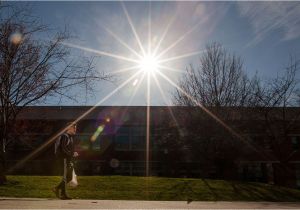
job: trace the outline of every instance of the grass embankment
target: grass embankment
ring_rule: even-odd
[[[115,176],[78,176],[79,185],[76,189],[68,188],[69,195],[78,199],[96,199],[119,200],[182,200],[205,201],[300,201],[300,191],[298,190],[258,183],[233,182],[220,180],[211,180],[179,178],[139,177]],[[0,196],[5,197],[24,197],[47,198],[56,198],[50,189],[60,181],[60,177],[50,176],[8,176],[8,182],[5,186],[0,186]]]

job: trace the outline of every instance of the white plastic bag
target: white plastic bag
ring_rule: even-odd
[[[78,186],[77,175],[76,176],[75,171],[73,168],[72,175],[72,179],[68,184],[69,186],[74,188]]]

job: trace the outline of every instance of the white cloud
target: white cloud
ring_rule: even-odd
[[[238,7],[240,14],[248,19],[254,31],[255,36],[253,40],[249,44],[254,45],[260,42],[269,36],[276,31],[276,32],[280,31],[281,35],[281,40],[288,40],[295,39],[300,37],[300,2],[238,2]]]

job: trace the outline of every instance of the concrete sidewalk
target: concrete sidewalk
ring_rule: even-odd
[[[0,209],[300,209],[300,203],[284,202],[217,202],[201,202],[197,201],[188,203],[184,201],[132,201],[110,200],[60,200],[50,199],[28,198],[8,198],[2,197],[0,200]]]

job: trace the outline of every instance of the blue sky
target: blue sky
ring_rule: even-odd
[[[226,49],[242,57],[244,64],[245,70],[251,77],[256,72],[263,78],[270,78],[283,71],[288,64],[290,54],[300,59],[300,2],[150,2],[123,2],[126,8],[138,35],[144,48],[147,49],[149,37],[149,13],[151,18],[151,42],[153,47],[158,43],[169,23],[173,20],[165,37],[160,46],[158,52],[162,52],[178,40],[177,44],[164,55],[164,59],[176,56],[203,50],[206,45],[214,41],[222,43]],[[120,2],[30,2],[33,12],[42,19],[43,23],[56,28],[63,28],[66,23],[80,39],[73,43],[78,46],[115,54],[136,59],[135,55],[114,38],[105,28],[113,32],[129,46],[141,54],[141,50]],[[101,105],[146,105],[146,80],[142,81],[140,86],[134,95],[137,85],[133,86],[134,79]],[[131,71],[118,74],[119,81],[117,85],[104,82],[96,85],[97,91],[94,97],[89,99],[87,105],[94,105],[137,71]],[[151,105],[167,105],[171,104],[170,92],[175,89],[160,77],[157,77],[166,97],[167,101],[164,100],[153,79],[151,89]],[[134,65],[130,62],[102,55],[97,62],[97,69],[112,72]],[[170,67],[183,71],[190,64],[197,66],[200,54],[165,63]],[[176,83],[183,73],[164,70],[165,74]],[[65,100],[64,105],[83,105],[73,103]],[[83,52],[89,56],[94,54],[89,52]],[[48,105],[55,105],[51,100]],[[23,4],[19,2],[15,4]]]

